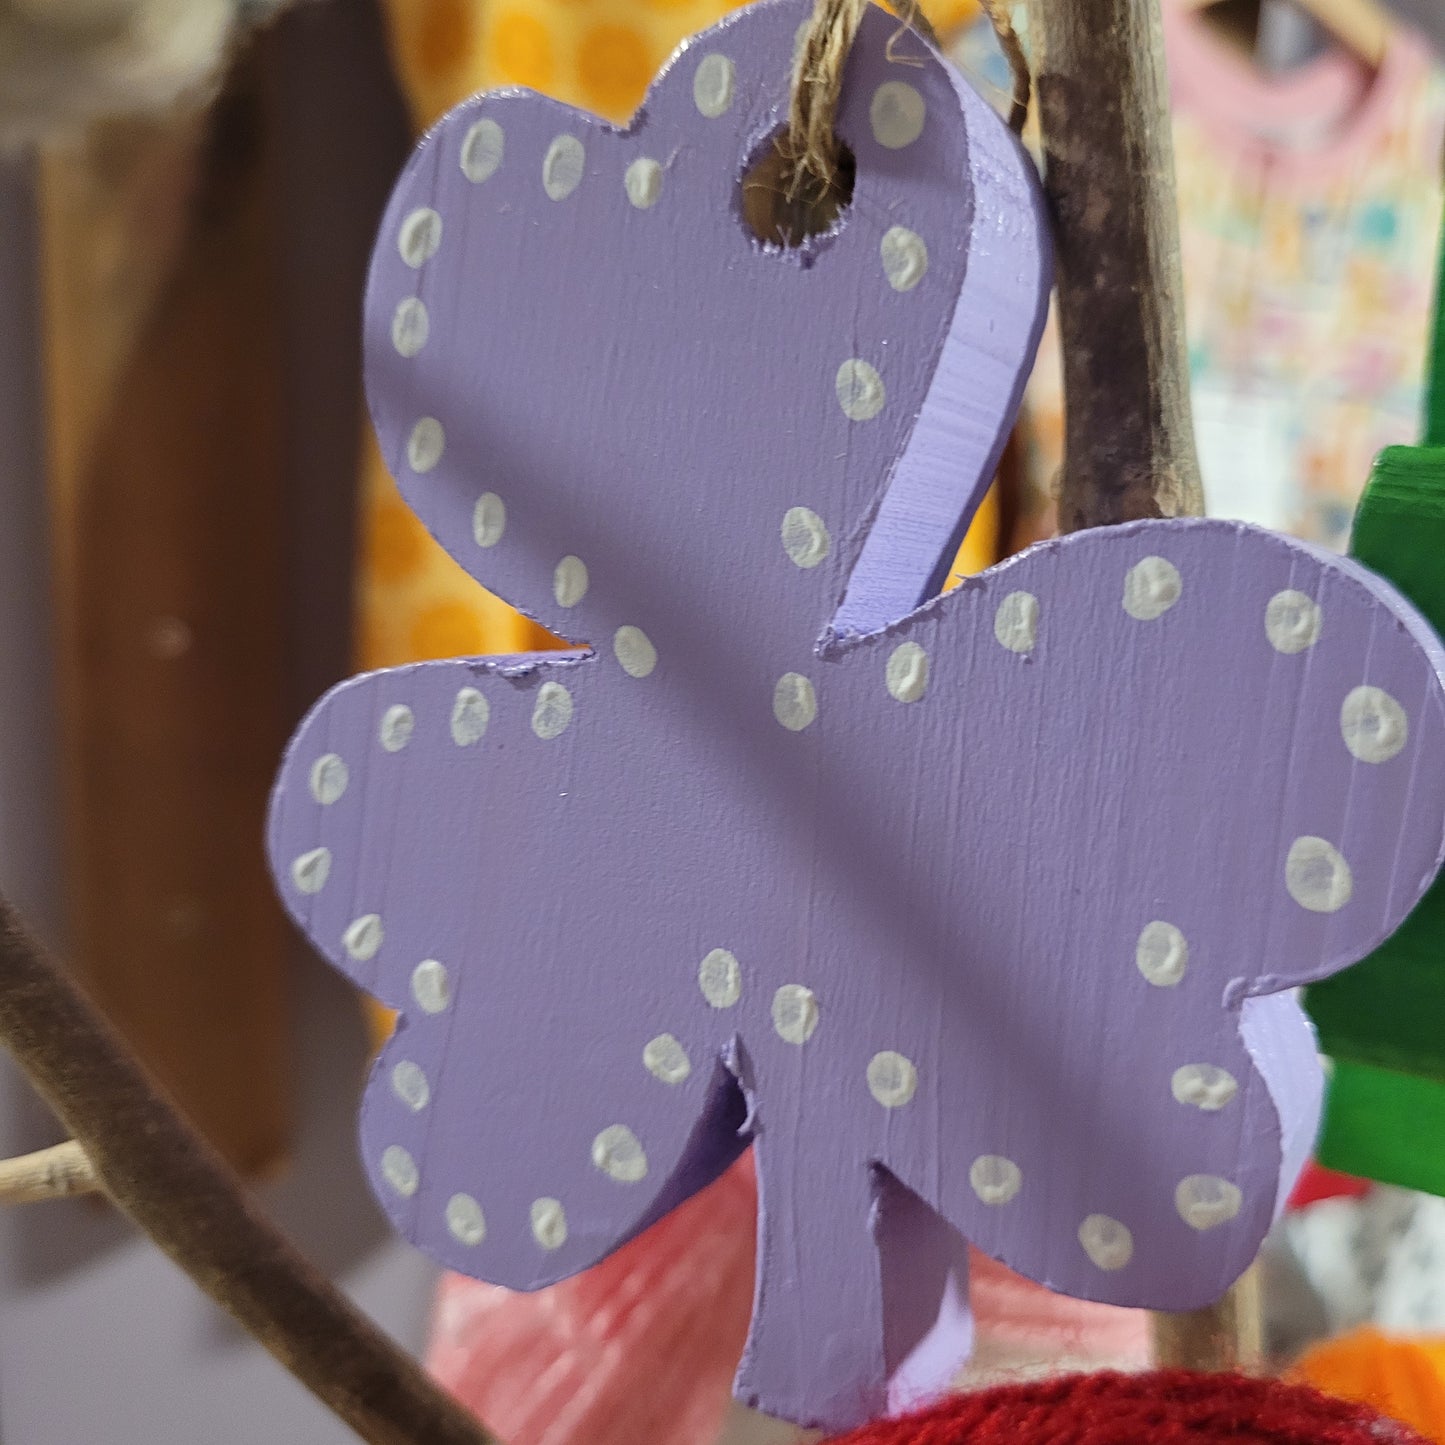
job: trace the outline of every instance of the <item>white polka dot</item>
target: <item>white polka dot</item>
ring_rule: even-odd
[[[1348,694],[1341,708],[1341,732],[1347,748],[1356,759],[1371,764],[1382,764],[1395,758],[1407,744],[1409,732],[1408,715],[1396,699],[1378,687],[1358,686]]]
[[[1182,593],[1182,579],[1176,567],[1165,558],[1150,555],[1137,563],[1126,575],[1123,604],[1126,613],[1137,620],[1150,621],[1161,617],[1178,602]]]
[[[1292,898],[1305,910],[1321,913],[1334,913],[1344,907],[1351,899],[1353,888],[1352,873],[1346,860],[1331,844],[1319,837],[1305,836],[1297,839],[1290,848],[1286,863],[1286,887]]]
[[[473,746],[483,738],[489,725],[490,707],[484,695],[474,688],[467,687],[459,690],[456,696],[450,717],[450,730],[453,741],[459,747]]]
[[[472,523],[474,540],[477,546],[484,549],[494,547],[502,538],[505,531],[507,516],[505,504],[499,496],[491,492],[486,492],[479,497],[474,507]]]
[[[332,860],[330,849],[319,847],[301,855],[294,860],[291,871],[293,881],[297,889],[304,894],[315,894],[321,891],[328,879]]]
[[[398,242],[399,253],[406,264],[414,269],[420,267],[436,253],[440,245],[442,233],[442,218],[434,209],[424,207],[413,210],[404,220],[399,231]]]
[[[560,736],[568,728],[573,716],[573,700],[568,690],[562,685],[553,681],[547,681],[539,688],[531,720],[532,730],[539,739],[552,740]]]
[[[411,979],[412,994],[419,1006],[428,1014],[438,1014],[446,1010],[450,1002],[450,983],[448,971],[442,963],[433,959],[422,961],[414,970]]]
[[[737,959],[729,950],[719,948],[711,951],[704,957],[699,968],[699,986],[707,1002],[715,1009],[731,1008],[739,1001],[742,989],[740,967]]]
[[[827,527],[816,513],[806,507],[796,506],[789,509],[784,515],[781,528],[781,537],[786,554],[800,569],[812,569],[821,564],[828,555],[831,540]]]
[[[1002,1206],[1012,1201],[1020,1192],[1023,1180],[1022,1171],[1014,1161],[1004,1156],[994,1155],[981,1155],[972,1162],[969,1174],[970,1184],[980,1201],[989,1206]]]
[[[929,675],[929,661],[926,651],[918,644],[910,641],[901,644],[890,654],[885,671],[885,680],[888,692],[897,702],[912,703],[921,700],[926,692]]]
[[[778,680],[774,690],[773,709],[777,721],[790,731],[800,732],[812,724],[817,714],[816,696],[811,681],[798,673],[787,673]]]
[[[922,132],[926,116],[926,107],[923,97],[915,87],[903,81],[890,81],[878,86],[870,105],[870,123],[877,143],[889,149],[901,149],[916,141]]]
[[[430,1099],[430,1091],[428,1079],[420,1066],[410,1060],[401,1060],[393,1067],[391,1078],[393,1090],[397,1098],[415,1113],[425,1109]]]
[[[348,926],[343,935],[343,944],[351,958],[360,962],[370,961],[380,949],[384,936],[384,929],[379,915],[372,913],[358,917]]]
[[[409,1197],[415,1194],[420,1182],[417,1166],[411,1154],[399,1145],[392,1145],[384,1149],[381,1158],[381,1171],[384,1179],[396,1193],[404,1197]]]
[[[445,1209],[446,1224],[451,1234],[462,1244],[473,1248],[483,1242],[486,1234],[486,1227],[483,1213],[476,1199],[466,1193],[457,1193],[450,1198]]]
[[[1036,645],[1040,606],[1037,596],[1026,591],[1015,591],[1005,597],[997,610],[994,621],[994,635],[999,644],[1011,652],[1022,655],[1032,652]]]
[[[426,344],[429,337],[429,315],[423,302],[418,297],[407,297],[399,303],[394,314],[391,334],[394,347],[401,356],[409,358],[418,354]]]
[[[647,678],[654,670],[658,659],[657,651],[648,636],[638,627],[629,625],[619,628],[615,633],[613,642],[615,657],[626,673],[637,679]]]
[[[309,778],[310,791],[317,802],[323,806],[334,804],[345,794],[349,781],[349,769],[344,760],[336,753],[327,753],[318,758],[313,764]]]
[[[1216,1112],[1223,1109],[1235,1098],[1238,1087],[1237,1080],[1228,1070],[1209,1064],[1187,1064],[1175,1070],[1171,1080],[1171,1090],[1176,1102],[1208,1112]]]
[[[386,752],[395,753],[404,749],[410,741],[414,728],[414,716],[410,708],[402,704],[396,704],[387,708],[380,722],[378,733],[381,745]]]
[[[535,1199],[530,1208],[531,1229],[536,1242],[545,1250],[556,1251],[566,1242],[568,1232],[565,1211],[559,1200],[549,1197]]]
[[[505,151],[505,137],[502,127],[492,118],[482,118],[473,124],[465,134],[460,151],[460,168],[469,181],[480,184],[491,178],[501,166]]]
[[[560,201],[570,196],[581,182],[585,165],[585,149],[577,137],[567,134],[556,136],[550,144],[543,161],[543,181],[545,193],[554,201]]]
[[[1232,1221],[1239,1214],[1242,1204],[1242,1194],[1237,1186],[1221,1177],[1210,1175],[1192,1175],[1180,1180],[1175,1192],[1176,1209],[1184,1222],[1196,1230],[1203,1232]]]
[[[691,1073],[691,1063],[685,1049],[673,1035],[664,1033],[650,1040],[645,1046],[643,1052],[643,1063],[651,1074],[662,1082],[671,1085],[682,1083]]]
[[[662,182],[662,168],[659,162],[651,158],[644,157],[634,160],[625,171],[624,186],[629,201],[633,207],[642,210],[650,209],[660,197]]]
[[[900,1108],[909,1103],[915,1095],[918,1082],[916,1067],[909,1058],[895,1051],[885,1050],[874,1055],[867,1066],[866,1077],[869,1090],[873,1098],[885,1108]]]
[[[588,569],[581,559],[573,555],[567,555],[557,565],[554,572],[554,598],[559,606],[569,609],[579,604],[586,595],[589,584]]]
[[[790,984],[779,988],[774,995],[771,1010],[774,1029],[782,1040],[795,1045],[802,1045],[812,1037],[819,1020],[819,1010],[816,995],[805,986]]]
[[[1102,1271],[1112,1272],[1125,1268],[1133,1258],[1133,1236],[1126,1226],[1109,1216],[1101,1214],[1088,1215],[1078,1229],[1079,1241],[1093,1264]]]
[[[895,225],[884,234],[880,247],[881,257],[885,275],[892,289],[899,292],[911,291],[921,282],[928,268],[928,252],[923,239],[910,229]]]
[[[1148,982],[1158,987],[1175,987],[1183,978],[1187,968],[1189,952],[1187,940],[1179,929],[1170,923],[1156,920],[1146,925],[1140,933],[1136,948],[1136,963],[1139,971]]]
[[[441,423],[434,417],[423,417],[416,422],[411,431],[407,445],[407,462],[413,473],[422,474],[430,472],[438,465],[445,451],[445,434]]]
[[[733,60],[719,53],[711,53],[701,60],[694,75],[693,94],[696,107],[705,118],[714,119],[723,115],[731,106],[734,96],[736,75]]]
[[[835,381],[835,389],[838,402],[845,415],[854,422],[862,422],[874,419],[882,410],[886,401],[886,388],[877,370],[867,362],[858,358],[850,358],[839,367]]]
[[[1274,595],[1267,604],[1265,618],[1266,636],[1275,650],[1286,655],[1294,655],[1309,649],[1318,641],[1321,632],[1322,614],[1318,605],[1306,594],[1293,590],[1284,590]]]
[[[601,1131],[593,1141],[591,1155],[594,1166],[618,1183],[637,1183],[647,1176],[648,1166],[644,1149],[634,1133],[624,1125],[613,1125]]]

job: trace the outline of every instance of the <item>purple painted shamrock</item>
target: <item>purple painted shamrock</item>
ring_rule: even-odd
[[[625,131],[527,94],[487,95],[458,107],[420,146],[388,210],[367,296],[368,385],[380,439],[409,502],[463,567],[576,643],[571,653],[437,662],[356,678],[327,696],[297,733],[276,789],[269,848],[289,908],[334,965],[403,1015],[368,1088],[361,1138],[372,1180],[399,1230],[451,1268],[528,1290],[584,1270],[704,1185],[755,1142],[762,1192],[758,1293],[739,1395],[802,1422],[841,1427],[937,1388],[968,1348],[965,1239],[1040,1282],[1091,1299],[1181,1309],[1212,1301],[1249,1263],[1311,1141],[1320,1090],[1311,1034],[1289,990],[1355,962],[1401,921],[1439,866],[1445,810],[1445,659],[1424,622],[1386,586],[1350,562],[1242,525],[1200,521],[1133,525],[1046,544],[930,603],[996,459],[1033,354],[1048,279],[1037,183],[1015,140],[951,69],[879,11],[869,13],[849,63],[838,127],[857,158],[856,195],[837,232],[792,253],[761,248],[739,220],[738,178],[784,118],[792,47],[810,0],[752,6],[682,49]]]

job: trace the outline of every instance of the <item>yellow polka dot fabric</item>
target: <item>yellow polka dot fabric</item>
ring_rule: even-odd
[[[652,77],[680,41],[736,8],[736,0],[385,0],[396,66],[420,132],[462,99],[479,90],[508,86],[526,86],[620,122],[637,108]],[[363,665],[374,669],[437,657],[532,650],[558,645],[555,638],[478,587],[437,545],[405,507],[373,443],[368,445],[364,466],[359,632]],[[997,558],[999,524],[996,506],[984,506],[960,554],[958,572],[975,572]],[[943,35],[976,17],[977,0],[928,0],[922,7]]]

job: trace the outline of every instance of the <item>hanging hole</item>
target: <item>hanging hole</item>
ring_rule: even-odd
[[[798,248],[810,239],[834,232],[853,197],[857,163],[850,149],[839,141],[832,184],[826,185],[810,175],[799,177],[785,128],[770,137],[744,172],[740,184],[740,209],[745,226],[756,239],[768,246]]]

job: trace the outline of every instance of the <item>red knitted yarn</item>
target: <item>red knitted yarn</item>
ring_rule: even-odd
[[[1428,1445],[1419,1434],[1358,1405],[1327,1397],[1307,1387],[1234,1375],[1161,1371],[1133,1375],[1097,1373],[1003,1386],[976,1393],[953,1396],[922,1412],[865,1426],[837,1440],[833,1445],[1217,1445]]]

